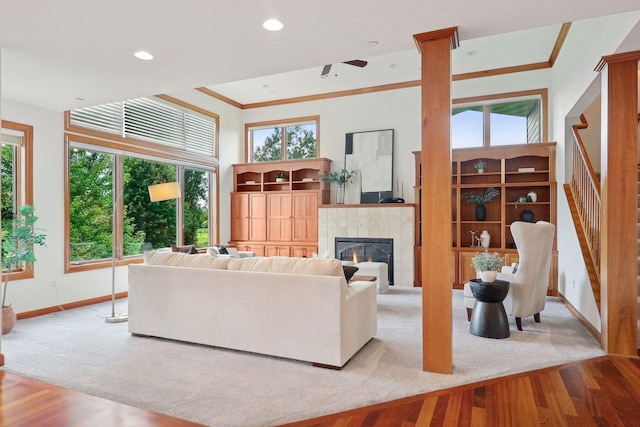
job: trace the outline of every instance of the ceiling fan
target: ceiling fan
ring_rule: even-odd
[[[366,66],[369,62],[362,60],[352,60],[348,61],[345,61],[342,63],[362,68]],[[333,65],[334,64],[328,64],[323,67],[321,74],[322,79],[323,78],[327,77]]]

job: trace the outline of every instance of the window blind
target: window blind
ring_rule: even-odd
[[[217,124],[215,118],[180,109],[151,98],[140,98],[131,100],[75,109],[70,111],[71,124],[94,129],[118,135],[122,137],[127,137],[146,140],[169,147],[203,155],[214,157],[216,152],[216,128]]]

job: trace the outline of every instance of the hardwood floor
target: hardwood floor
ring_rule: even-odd
[[[28,379],[15,375],[6,373],[0,370],[0,426],[7,427],[66,427],[70,426],[117,427],[167,426],[178,427],[193,427],[202,425],[164,415],[132,407],[97,397]]]
[[[325,427],[396,426],[400,427],[427,426],[518,426],[580,426],[584,427],[597,426],[640,426],[640,359],[611,356],[605,356],[600,358],[549,368],[434,392],[287,425],[287,427]]]
[[[590,427],[615,426],[640,427],[640,359],[613,356],[603,357],[524,373],[415,396],[309,420],[288,424],[287,427],[343,427],[396,426],[400,427],[427,426],[568,426]],[[68,426],[117,427],[140,426],[201,426],[194,423],[131,407],[100,398],[5,373],[0,370],[0,425],[8,427],[37,426],[57,427]]]

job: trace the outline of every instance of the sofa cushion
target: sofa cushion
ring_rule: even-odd
[[[259,257],[235,259],[230,260],[227,269],[234,270],[268,272],[315,275],[338,276],[344,277],[344,273],[340,261],[336,259],[306,258],[287,257]]]
[[[271,257],[253,257],[251,258],[231,258],[227,266],[228,270],[252,271],[261,272],[269,272],[271,267]]]
[[[144,254],[143,259],[144,263],[150,265],[159,265],[185,267],[209,269],[227,269],[227,265],[231,258],[221,257],[216,257],[205,254],[196,255],[192,255],[176,252],[169,252],[149,251]]]

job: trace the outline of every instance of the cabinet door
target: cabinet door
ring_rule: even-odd
[[[231,241],[245,241],[249,240],[264,241],[266,238],[266,221],[265,195],[260,193],[231,193]]]
[[[477,277],[477,273],[471,264],[472,259],[476,252],[459,252],[459,283],[463,284],[467,282],[471,279]]]
[[[249,240],[256,241],[262,241],[266,240],[266,195],[262,193],[249,193]]]
[[[292,212],[293,222],[293,230],[292,241],[310,241],[317,242],[318,238],[318,224],[317,220],[318,204],[318,195],[315,191],[311,193],[293,193],[293,200]]]
[[[318,252],[318,250],[317,246],[292,246],[291,249],[291,256],[296,257],[305,257],[310,258],[314,255],[313,254]]]
[[[231,193],[231,241],[244,240],[249,240],[249,194],[243,193]]]
[[[269,241],[291,241],[292,217],[292,197],[291,193],[273,193],[268,195],[267,211],[267,237]]]
[[[285,245],[281,246],[275,245],[268,245],[266,246],[265,247],[265,255],[268,256],[286,256],[286,257],[290,256],[290,247]]]

